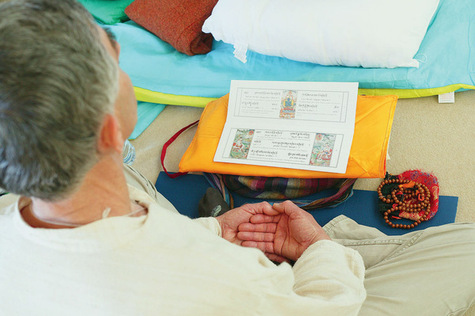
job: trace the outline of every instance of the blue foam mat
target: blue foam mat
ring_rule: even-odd
[[[374,227],[389,235],[399,235],[409,232],[405,229],[398,229],[390,227],[385,223],[381,214],[377,209],[377,203],[378,199],[376,191],[354,190],[352,197],[345,202],[333,208],[324,208],[316,210],[310,212],[320,225],[324,225],[337,216],[343,214],[361,224]],[[159,176],[155,185],[158,191],[173,204],[178,211],[182,214],[192,218],[198,217],[198,204],[201,198],[210,186],[206,179],[201,175],[190,174],[173,179],[169,178],[164,172],[160,172]],[[431,226],[437,226],[454,222],[458,203],[458,197],[448,196],[440,196],[438,213],[430,220],[422,223],[412,230],[417,230],[424,229]],[[262,201],[260,200],[241,197],[237,195],[233,195],[236,207],[246,203],[252,203]],[[311,197],[317,198],[330,193],[326,192],[321,192]]]

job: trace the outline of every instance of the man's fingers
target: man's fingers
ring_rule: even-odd
[[[262,214],[257,214],[250,217],[250,222],[254,224],[267,223],[277,223],[280,219],[280,217],[281,215],[274,216]]]
[[[243,241],[241,244],[242,246],[252,248],[257,248],[264,252],[265,253],[273,253],[274,251],[274,247],[272,242],[265,242],[247,241]]]
[[[257,248],[264,252],[268,259],[275,262],[279,263],[286,262],[290,262],[290,260],[286,258],[275,253],[274,244],[271,242],[264,242],[248,241],[244,241],[240,244],[245,247],[256,248]]]
[[[299,209],[299,207],[289,200],[286,200],[286,201],[278,203],[274,203],[272,206],[274,209],[280,213],[284,212],[286,208],[287,209],[295,209],[293,208]]]
[[[264,201],[264,202],[257,203],[247,204],[242,205],[241,207],[249,213],[252,214],[263,214],[274,215],[278,214],[272,207],[268,202]]]
[[[273,242],[274,238],[274,234],[273,233],[253,232],[238,232],[237,234],[237,238],[243,241],[265,242]]]
[[[271,206],[275,209],[274,210],[280,213],[283,213],[289,216],[294,215],[294,216],[298,214],[300,215],[301,212],[305,212],[299,207],[291,201],[287,200],[281,203],[275,203]]]
[[[249,211],[250,213],[255,214],[264,214],[272,216],[277,215],[280,213],[274,209],[269,203],[264,201],[264,202],[257,203],[251,204],[244,204],[242,207]]]
[[[262,232],[275,233],[277,227],[277,223],[266,223],[268,222],[260,224],[248,223],[243,223],[238,226],[238,230],[240,231],[253,232]]]

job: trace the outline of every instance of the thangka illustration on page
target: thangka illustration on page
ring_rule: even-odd
[[[339,173],[345,173],[347,165],[354,132],[358,83],[348,82],[299,82],[243,81],[237,80],[231,82],[231,87],[227,118],[214,159],[214,161],[221,162],[279,167]]]

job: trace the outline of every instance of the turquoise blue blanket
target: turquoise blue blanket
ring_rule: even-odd
[[[231,79],[254,80],[319,81],[358,81],[361,94],[395,94],[402,98],[426,96],[464,89],[475,89],[475,0],[441,0],[438,10],[415,57],[420,63],[420,68],[401,68],[387,69],[328,66],[292,61],[284,58],[267,56],[248,51],[248,61],[245,65],[233,57],[233,46],[220,42],[214,42],[213,50],[205,55],[188,56],[178,52],[168,44],[131,21],[112,25],[111,29],[116,35],[121,47],[120,66],[129,74],[136,89],[138,100],[158,103],[203,106],[212,98],[216,98],[228,93]]]

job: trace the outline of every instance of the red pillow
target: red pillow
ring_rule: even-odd
[[[213,38],[211,34],[203,33],[201,30],[205,20],[210,16],[212,11],[218,0],[136,0],[125,9],[125,12],[129,18],[171,45],[177,50],[188,55],[205,54],[211,50]]]

